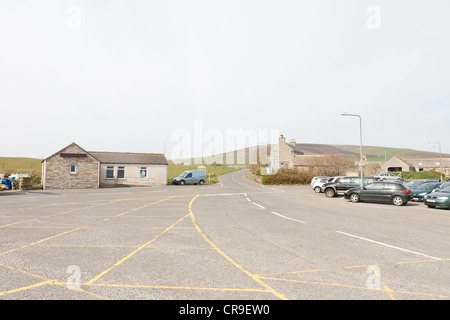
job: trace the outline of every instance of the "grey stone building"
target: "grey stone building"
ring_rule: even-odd
[[[60,150],[42,161],[42,176],[41,180],[43,189],[86,189],[121,185],[134,186],[144,186],[167,185],[167,168],[168,164],[167,160],[163,154],[147,153],[98,152],[88,152],[75,143],[73,143],[68,146]]]
[[[415,172],[420,171],[428,171],[433,170],[440,171],[441,167],[444,174],[450,174],[450,158],[438,158],[406,159],[401,158],[397,156],[393,156],[393,157],[381,165],[381,170],[384,172],[400,172],[411,171]]]
[[[95,188],[99,188],[99,175],[100,161],[95,158],[82,148],[75,143],[73,143],[68,146],[60,150],[42,161],[42,175],[41,182],[44,190],[47,189],[74,189]]]

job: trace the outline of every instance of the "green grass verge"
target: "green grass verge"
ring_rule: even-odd
[[[418,172],[402,172],[401,176],[405,179],[440,179],[440,172],[434,171],[420,171]],[[443,174],[443,179],[444,181],[448,179]]]
[[[217,166],[211,166],[205,165],[206,171],[206,175],[207,179],[206,184],[211,184],[219,182],[218,177],[224,174],[236,171],[242,169],[241,167]],[[172,184],[172,178],[179,176],[183,172],[187,170],[197,170],[199,166],[197,165],[180,165],[168,164],[168,184]]]
[[[0,157],[0,173],[12,174],[13,173],[29,173],[34,172],[40,174],[41,172],[41,159],[30,158],[16,157]]]

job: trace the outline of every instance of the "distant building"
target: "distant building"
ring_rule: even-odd
[[[288,144],[285,139],[285,138],[282,134],[279,138],[279,143],[271,146],[271,151],[269,159],[269,168],[268,173],[275,173],[281,168],[290,168],[290,165],[292,165],[292,159],[296,156],[302,155],[304,154],[301,150],[296,147],[296,141],[292,138]]]
[[[348,158],[356,156],[359,158],[359,154],[355,154],[352,152],[343,150],[333,146],[316,144],[297,144],[294,138],[287,142],[284,136],[280,135],[278,144],[272,145],[267,173],[272,174],[276,173],[280,168],[289,169],[295,168],[298,169],[309,170],[313,169],[319,172],[328,172],[343,171],[345,175],[359,175],[360,169],[359,170],[360,163],[358,160],[354,165],[350,162],[344,163]],[[364,174],[374,174],[374,165],[379,166],[379,164],[368,163],[364,155]]]
[[[411,171],[415,172],[420,171],[428,171],[433,170],[440,171],[441,166],[444,174],[450,174],[450,158],[434,158],[412,159],[404,159],[397,156],[393,156],[393,157],[380,166],[383,172],[396,172]]]
[[[166,185],[167,181],[167,160],[163,154],[143,153],[101,152],[86,151],[75,143],[73,143],[48,157],[42,161],[42,183],[43,189],[79,189],[104,187],[121,185],[136,186],[147,186]]]

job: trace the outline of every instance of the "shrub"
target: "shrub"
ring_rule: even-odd
[[[439,172],[435,170],[431,170],[429,171],[409,172],[402,172],[401,175],[404,179],[439,179],[440,177],[440,172]],[[445,180],[445,175],[443,175],[443,180]]]
[[[262,184],[266,185],[285,184],[306,184],[310,182],[314,175],[312,171],[302,170],[294,168],[292,169],[279,169],[277,173],[273,175],[266,175],[262,176]]]

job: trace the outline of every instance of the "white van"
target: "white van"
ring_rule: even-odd
[[[177,185],[194,184],[198,184],[203,185],[206,181],[206,174],[204,170],[187,170],[189,171],[184,171],[181,175],[172,179],[172,183]]]

